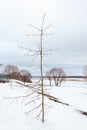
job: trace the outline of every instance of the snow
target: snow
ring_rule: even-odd
[[[45,122],[43,123],[41,122],[41,118],[34,116],[34,112],[32,115],[26,116],[24,113],[26,109],[29,109],[24,105],[22,105],[21,100],[15,101],[4,98],[7,97],[12,97],[17,96],[24,95],[26,91],[26,88],[22,87],[21,87],[17,84],[15,80],[14,80],[9,83],[0,83],[0,130],[87,130],[87,116],[84,115],[79,112],[79,110],[82,111],[86,111],[87,113],[87,83],[84,81],[78,80],[80,81],[66,81],[61,85],[63,86],[59,87],[52,86],[52,88],[48,90],[49,94],[56,97],[61,101],[70,105],[64,105],[57,102],[52,101],[47,98],[45,100],[47,105],[48,103],[49,107],[47,112],[46,110],[45,117]],[[46,80],[45,84],[47,82]]]

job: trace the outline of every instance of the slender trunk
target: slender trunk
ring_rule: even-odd
[[[42,42],[43,38],[42,40],[43,36],[43,26],[44,18],[43,20],[41,30],[41,34],[40,39],[41,37],[40,42],[40,64],[41,78],[41,83],[42,97],[42,122],[44,122],[44,92],[43,79],[43,51]]]

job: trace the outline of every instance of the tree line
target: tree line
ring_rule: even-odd
[[[23,83],[27,82],[31,83],[33,81],[31,80],[32,76],[31,73],[27,70],[26,69],[22,69],[20,70],[17,66],[8,64],[9,65],[4,66],[2,70],[1,70],[3,75],[7,76],[6,77],[6,78],[11,79],[15,79],[25,82]]]
[[[29,70],[25,69],[21,69],[21,71],[17,66],[8,64],[9,65],[4,66],[5,65],[0,64],[0,66],[2,70],[1,71],[1,72],[4,76],[5,74],[7,78],[11,79],[15,79],[25,82],[23,83],[28,82],[30,82],[31,84],[32,80],[32,76],[33,77]],[[49,85],[51,86],[52,85],[52,81],[54,81],[55,86],[61,86],[62,82],[65,81],[68,76],[67,77],[65,71],[61,68],[54,68],[56,67],[52,68],[48,71],[46,73],[44,77],[43,78],[45,77],[46,78],[49,80]],[[86,81],[87,79],[87,65],[85,65],[83,69],[83,73],[81,74],[83,74],[82,79],[83,77]],[[3,69],[2,69],[2,65],[3,67],[4,65]],[[82,76],[78,76],[76,77],[80,77]]]
[[[20,70],[17,66],[9,64],[3,67],[2,72],[3,75],[7,75],[5,76],[9,79],[15,79],[25,82],[23,83],[27,82],[31,83],[32,81],[32,77],[33,77],[29,70],[23,69]],[[56,87],[57,86],[61,86],[61,84],[64,80],[65,82],[66,77],[65,79],[66,75],[63,69],[61,68],[52,68],[51,70],[47,71],[45,77],[48,78],[50,87],[52,85],[52,81],[54,81]],[[3,65],[0,65],[0,66],[4,66]]]

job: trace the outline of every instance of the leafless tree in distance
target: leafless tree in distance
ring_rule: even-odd
[[[2,70],[2,66],[3,67],[5,66],[2,64],[0,64],[0,71],[2,72],[1,68]]]
[[[55,84],[55,86],[61,86],[62,81],[64,81],[66,76],[64,70],[61,68],[53,68],[50,70],[51,78],[55,79],[54,80]]]
[[[19,71],[18,67],[14,65],[9,65],[11,64],[7,65],[4,67],[3,73],[7,75],[8,75],[9,78],[17,78]]]
[[[47,71],[46,76],[48,79],[50,84],[48,85],[52,86],[51,85],[52,80],[51,73],[50,71]]]
[[[32,76],[30,72],[27,70],[24,69],[20,70],[19,74],[20,72],[20,78],[24,83],[24,85],[26,81],[27,82],[31,83],[32,81],[31,80]]]
[[[86,81],[87,81],[87,65],[85,65],[83,69],[83,74]]]

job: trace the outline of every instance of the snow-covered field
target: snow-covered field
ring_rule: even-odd
[[[59,101],[69,104],[70,105],[64,105],[60,103],[56,102],[55,102],[52,100],[46,99],[46,105],[47,103],[49,107],[45,114],[45,121],[46,122],[42,123],[39,117],[35,117],[33,113],[28,116],[27,116],[24,114],[26,106],[22,105],[22,100],[14,100],[6,98],[7,97],[14,97],[22,95],[25,93],[26,88],[19,87],[19,85],[13,80],[12,82],[8,83],[0,83],[0,130],[87,130],[87,116],[82,114],[81,112],[87,112],[87,83],[82,81],[67,81],[63,83],[61,87],[56,87],[54,86],[50,89],[46,91],[48,91],[50,95],[54,96],[59,99]]]

